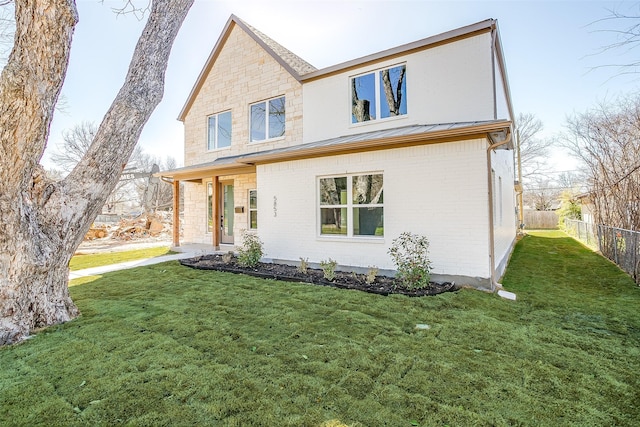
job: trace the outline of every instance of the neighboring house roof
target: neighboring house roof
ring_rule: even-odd
[[[334,155],[358,151],[378,150],[443,141],[448,138],[484,134],[503,131],[510,132],[511,122],[506,120],[483,121],[421,125],[414,125],[391,129],[374,131],[324,140],[282,148],[219,158],[211,162],[204,163],[162,172],[160,176],[173,177],[181,180],[200,179],[206,176],[209,172],[232,169],[252,167],[256,164],[260,164],[305,158]]]
[[[231,15],[209,56],[178,117],[178,120],[183,121],[205,80],[219,54],[235,25],[242,29],[252,38],[286,70],[297,80],[300,81],[302,75],[307,74],[316,70],[316,68],[266,35],[234,15]]]

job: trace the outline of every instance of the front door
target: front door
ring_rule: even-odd
[[[233,244],[234,242],[233,232],[234,224],[234,190],[233,181],[220,182],[220,196],[221,194],[220,207],[221,216],[220,221],[220,242],[223,244]]]

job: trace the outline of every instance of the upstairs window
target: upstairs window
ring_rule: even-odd
[[[250,105],[250,142],[257,142],[276,138],[283,137],[285,133],[285,97],[283,96]]]
[[[208,117],[208,129],[207,150],[213,150],[228,147],[231,145],[231,111],[216,114]]]
[[[379,70],[351,78],[351,124],[359,123],[403,115],[407,114],[406,89],[406,65],[399,65],[393,67]]]

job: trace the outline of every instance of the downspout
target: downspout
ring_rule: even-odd
[[[490,290],[493,292],[502,288],[501,284],[497,282],[496,276],[495,259],[495,248],[494,225],[493,216],[494,218],[493,193],[492,171],[491,156],[491,152],[501,146],[510,143],[512,138],[511,130],[509,131],[504,141],[498,142],[494,141],[490,133],[486,135],[491,144],[487,149],[487,167],[488,187],[489,237],[490,274]]]

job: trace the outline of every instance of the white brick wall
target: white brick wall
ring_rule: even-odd
[[[265,243],[266,257],[295,261],[303,256],[313,263],[331,257],[341,265],[367,267],[373,265],[383,269],[394,269],[387,252],[393,239],[405,231],[426,235],[430,242],[430,256],[433,263],[433,273],[485,278],[489,276],[486,140],[473,140],[287,162],[258,166],[258,194],[260,225],[259,234]],[[384,198],[385,236],[381,239],[345,239],[320,237],[318,231],[317,177],[322,175],[378,172],[384,173]]]

